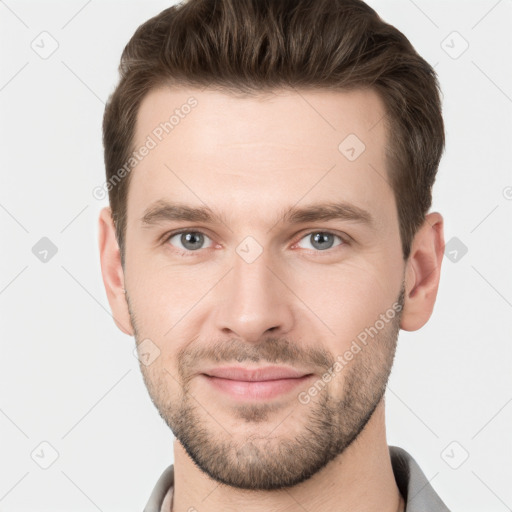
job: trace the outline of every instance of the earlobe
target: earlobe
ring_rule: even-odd
[[[431,315],[433,310],[440,280],[440,273],[444,250],[443,218],[438,212],[426,214],[425,220],[413,239],[410,255],[406,264],[405,291],[404,306],[400,326],[402,330],[411,331],[419,329],[427,322]]]
[[[112,312],[114,320],[119,329],[126,334],[133,336],[133,328],[131,324],[126,295],[124,291],[124,274],[121,262],[119,247],[115,235],[115,230],[110,207],[105,207],[100,211],[98,225],[98,239],[100,255],[100,260],[102,276],[107,296]]]

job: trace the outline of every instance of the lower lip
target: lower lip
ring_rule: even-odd
[[[304,384],[314,375],[310,374],[300,378],[290,378],[274,380],[260,381],[240,381],[203,375],[211,385],[217,389],[226,393],[237,399],[242,399],[261,400],[270,399],[282,394],[288,393],[299,386]]]

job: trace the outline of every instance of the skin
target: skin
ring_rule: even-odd
[[[403,260],[395,198],[387,180],[385,148],[387,137],[383,103],[375,91],[283,91],[243,98],[212,90],[159,88],[150,92],[140,106],[134,144],[139,148],[156,127],[193,95],[199,104],[132,170],[127,209],[126,260],[123,270],[109,207],[102,210],[99,219],[99,243],[103,280],[116,325],[140,343],[150,338],[155,360],[140,367],[152,401],[174,433],[175,482],[172,511],[319,511],[324,510],[397,512],[404,506],[394,478],[386,439],[384,393],[393,361],[399,329],[411,331],[421,328],[432,314],[439,283],[444,242],[442,215],[430,212],[414,238],[410,258]],[[212,387],[200,373],[208,368],[229,364],[255,368],[277,362],[314,374],[306,385],[265,401],[240,403]],[[347,219],[319,220],[293,225],[283,222],[282,214],[288,207],[343,200],[366,210],[374,219],[373,227]],[[213,223],[167,220],[145,227],[140,220],[149,206],[162,199],[200,207],[205,205],[224,215],[224,222]],[[307,404],[299,402],[298,393],[309,389],[364,330],[399,303],[403,308],[345,365]],[[349,161],[337,147],[352,132],[367,146],[355,161]],[[262,253],[249,264],[236,249],[250,235]],[[171,232],[183,228],[203,234],[192,250],[181,235],[171,237]],[[319,232],[337,235],[318,245],[312,235]]]

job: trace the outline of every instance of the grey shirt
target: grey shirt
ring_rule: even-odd
[[[406,503],[405,512],[451,512],[436,493],[413,457],[401,447],[389,446],[392,467],[397,485]],[[161,475],[154,488],[143,512],[169,512],[172,498],[174,477],[174,466],[170,465]]]

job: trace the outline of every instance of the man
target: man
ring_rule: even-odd
[[[145,512],[304,511],[448,511],[413,458],[405,450],[386,445],[384,393],[393,362],[399,329],[416,331],[430,319],[437,293],[444,244],[442,215],[429,211],[431,191],[445,142],[437,77],[401,32],[383,22],[372,9],[359,0],[191,0],[165,10],[139,27],[122,54],[120,82],[107,103],[103,129],[110,207],[100,211],[99,238],[103,279],[116,324],[124,333],[135,336],[142,373],[153,403],[174,434],[174,463],[161,475],[145,508]]]

